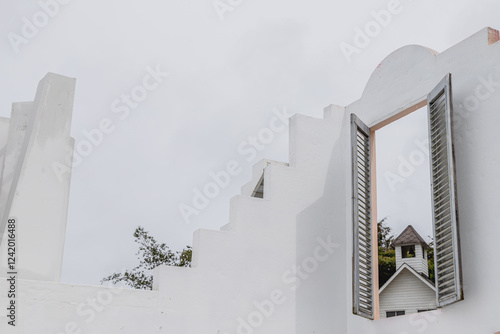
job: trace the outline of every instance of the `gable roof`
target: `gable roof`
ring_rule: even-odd
[[[408,225],[408,226],[393,242],[394,246],[413,244],[422,244],[425,248],[429,249],[430,247],[429,246],[413,227],[412,225]]]
[[[435,291],[435,286],[433,282],[424,275],[423,275],[419,273],[409,265],[407,263],[403,263],[400,267],[390,278],[379,290],[379,294],[383,292],[398,275],[405,269],[406,269],[412,273],[419,279],[423,282],[430,288],[434,291]]]

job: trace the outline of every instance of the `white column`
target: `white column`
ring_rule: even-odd
[[[70,173],[66,173],[63,178],[58,178],[52,167],[54,162],[66,164],[71,160],[73,141],[70,136],[71,117],[75,83],[75,79],[49,73],[39,84],[34,103],[15,104],[9,134],[8,153],[4,175],[8,175],[13,170],[12,179],[2,186],[2,197],[5,207],[0,224],[0,233],[4,232],[8,217],[17,217],[17,271],[21,279],[60,281],[70,184]],[[5,266],[5,243],[2,239],[1,263]]]

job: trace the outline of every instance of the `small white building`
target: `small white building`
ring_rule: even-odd
[[[390,317],[415,313],[437,309],[436,300],[436,294],[434,282],[429,279],[428,266],[428,256],[427,251],[430,247],[410,224],[394,241],[396,257],[396,273],[379,289],[380,318]]]

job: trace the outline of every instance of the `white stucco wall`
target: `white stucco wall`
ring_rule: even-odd
[[[265,185],[265,199],[251,198],[246,189],[231,201],[230,222],[220,231],[199,230],[194,236],[193,253],[193,268],[159,267],[155,273],[155,291],[128,291],[101,309],[103,317],[85,323],[85,331],[91,333],[132,333],[143,332],[204,334],[265,333],[329,334],[334,333],[372,334],[435,333],[493,333],[500,330],[499,306],[500,289],[496,289],[500,275],[500,263],[491,261],[487,267],[480,259],[484,254],[497,254],[500,225],[495,223],[500,215],[498,167],[500,163],[500,146],[495,144],[496,125],[499,117],[500,91],[496,85],[480,88],[481,93],[490,92],[490,96],[480,101],[479,110],[469,114],[462,103],[475,94],[482,83],[480,77],[500,81],[500,43],[489,45],[489,31],[485,29],[439,55],[421,46],[408,46],[396,51],[381,62],[371,77],[361,98],[345,108],[333,105],[325,109],[325,120],[296,115],[290,121],[290,164],[272,164],[256,167],[251,183],[258,181],[264,169]],[[371,321],[352,315],[352,242],[350,140],[349,115],[355,113],[370,126],[423,99],[446,73],[452,73],[455,113],[461,117],[455,131],[455,145],[464,277],[465,300],[440,310],[409,316]],[[81,303],[95,298],[101,288],[72,286],[24,280],[20,282],[20,326],[15,333],[53,333],[75,317],[75,311]],[[6,332],[6,318],[0,313],[0,332]],[[0,304],[6,304],[6,298],[1,295]]]
[[[6,271],[6,235],[4,229],[9,217],[17,218],[16,253],[17,260],[16,269],[22,273],[22,278],[39,280],[56,281],[60,280],[64,244],[70,181],[70,172],[59,178],[53,168],[54,163],[66,163],[67,157],[71,158],[73,142],[69,134],[71,123],[75,79],[49,73],[40,81],[34,102],[14,103],[9,128],[0,196],[1,209],[0,235],[3,234],[0,255],[0,271],[3,276]]]
[[[0,175],[3,175],[4,164],[9,131],[8,132],[10,120],[9,118],[0,117]],[[1,191],[3,179],[0,176],[0,193]],[[0,203],[0,218],[2,214],[1,203],[0,201]]]
[[[494,204],[500,200],[500,194],[497,190],[500,183],[497,173],[500,156],[500,148],[494,144],[495,128],[499,117],[500,91],[497,85],[484,85],[485,81],[492,80],[497,83],[499,78],[500,43],[488,45],[489,31],[485,29],[438,55],[427,49],[417,46],[404,47],[387,57],[377,68],[370,79],[361,99],[346,108],[349,113],[356,113],[367,125],[371,126],[420,100],[448,73],[452,73],[453,87],[453,101],[455,109],[455,124],[454,128],[457,177],[465,300],[440,310],[415,316],[394,318],[386,320],[370,321],[352,315],[351,270],[346,270],[345,304],[343,308],[338,305],[331,309],[331,314],[345,313],[334,322],[346,322],[348,333],[467,333],[494,333],[500,329],[498,300],[500,296],[500,290],[492,288],[497,285],[500,272],[500,264],[489,262],[487,266],[479,257],[498,252],[499,248],[496,238],[500,235],[500,224],[495,224],[500,208]],[[335,233],[347,233],[347,255],[344,261],[336,263],[336,267],[349,268],[351,260],[352,234],[350,226],[339,228],[340,222],[351,222],[350,203],[346,207],[335,202],[335,212],[345,212],[333,229]],[[345,161],[344,168],[336,170],[342,177],[344,186],[350,191],[349,140],[345,135],[343,142],[344,152],[336,158]],[[482,94],[490,93],[488,97],[480,100],[478,110],[471,112],[463,104],[476,95],[479,89]],[[349,120],[346,115],[343,127],[348,132]],[[325,279],[322,286],[326,286],[331,283]],[[346,199],[349,191],[345,191]]]
[[[116,333],[164,333],[170,322],[171,313],[158,304],[158,292],[125,289],[83,286],[40,281],[19,280],[17,288],[18,294],[17,315],[16,327],[7,325],[6,311],[0,312],[0,333],[5,334],[66,334],[89,333],[95,334]],[[0,291],[8,291],[9,287],[6,279],[0,279]],[[8,303],[3,293],[0,301],[3,310]]]
[[[193,268],[188,270],[163,266],[157,270],[155,288],[160,292],[160,303],[166,302],[181,313],[190,313],[198,320],[192,321],[181,320],[172,330],[178,333],[182,325],[182,333],[251,333],[275,333],[280,332],[291,333],[295,332],[297,307],[295,300],[296,291],[301,289],[301,284],[317,274],[305,271],[295,274],[297,236],[295,226],[296,213],[311,205],[312,199],[319,197],[324,192],[325,184],[327,151],[333,142],[332,122],[296,115],[291,120],[291,145],[294,156],[289,166],[269,161],[259,162],[255,170],[252,183],[256,184],[263,171],[265,180],[264,199],[250,197],[252,186],[248,188],[247,194],[233,198],[231,202],[230,223],[221,231],[199,230],[195,235],[193,247]],[[327,244],[328,235],[317,235],[321,240],[311,240],[308,257],[314,257],[315,250],[322,258],[331,256]],[[302,141],[301,137],[310,138],[310,143]],[[262,306],[266,311],[260,311]]]

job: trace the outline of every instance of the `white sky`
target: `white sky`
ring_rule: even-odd
[[[429,153],[426,140],[428,136],[427,107],[424,107],[384,127],[376,132],[377,186],[377,207],[378,221],[388,216],[387,225],[392,228],[392,232],[396,238],[408,225],[412,225],[428,243],[432,240],[428,237],[433,235],[432,228],[430,173]],[[393,138],[398,138],[396,142]]]
[[[0,82],[0,116],[9,117],[12,102],[33,100],[38,81],[49,71],[77,78],[77,85],[71,134],[78,142],[85,138],[82,132],[96,128],[103,118],[112,119],[115,129],[73,172],[63,273],[63,282],[97,284],[101,278],[121,268],[134,266],[136,248],[132,236],[135,226],[141,225],[176,250],[191,244],[193,231],[199,228],[217,229],[228,222],[229,200],[250,177],[251,166],[261,158],[288,161],[288,131],[282,131],[252,160],[236,151],[240,143],[269,125],[273,108],[316,117],[322,117],[322,108],[330,103],[346,105],[359,98],[370,75],[382,59],[398,48],[410,44],[420,44],[441,52],[487,26],[500,28],[500,3],[492,0],[401,1],[401,10],[348,64],[339,47],[343,41],[352,45],[356,27],[362,28],[373,19],[370,12],[387,9],[389,1],[360,0],[355,2],[323,0],[312,1],[268,0],[242,1],[220,21],[211,1],[167,0],[119,1],[73,0],[60,8],[59,12],[15,53],[7,37],[10,32],[21,34],[24,16],[30,20],[41,10],[36,0],[0,1],[0,55],[3,67]],[[201,189],[210,180],[209,173],[221,171],[230,160],[236,160],[244,170],[189,224],[185,224],[178,210],[179,203],[190,204],[195,187]],[[111,108],[113,101],[143,82],[147,66],[169,72],[169,76],[123,120]],[[389,213],[395,221],[397,213]]]

